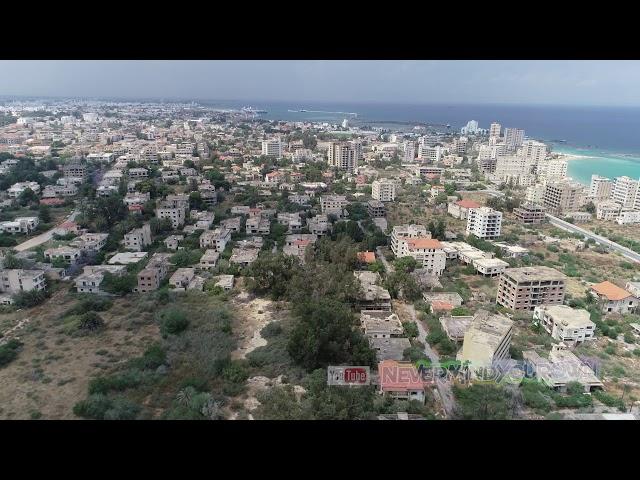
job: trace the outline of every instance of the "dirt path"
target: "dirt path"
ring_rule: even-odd
[[[260,298],[253,298],[246,292],[241,292],[233,301],[234,309],[236,313],[235,318],[234,332],[238,332],[239,340],[238,348],[231,355],[231,359],[245,359],[247,354],[259,347],[264,346],[268,343],[260,334],[261,331],[267,324],[280,319],[274,314],[275,306],[274,302],[268,299]]]

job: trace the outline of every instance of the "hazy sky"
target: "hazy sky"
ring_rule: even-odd
[[[640,61],[272,61],[0,61],[0,95],[105,97],[120,98],[155,98],[255,100],[287,100],[355,102],[368,101],[408,103],[479,103],[594,105],[640,105]]]

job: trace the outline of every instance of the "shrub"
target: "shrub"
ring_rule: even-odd
[[[90,396],[86,399],[75,404],[72,411],[78,416],[85,418],[99,420],[132,420],[136,418],[141,409],[138,405],[124,398],[109,399],[105,394],[95,394]]]
[[[162,365],[166,362],[166,352],[159,343],[155,343],[148,348],[140,358],[133,359],[129,362],[129,366],[133,368],[138,368],[144,370],[148,370],[155,369]]]
[[[143,380],[142,374],[139,370],[131,369],[119,374],[98,377],[90,381],[88,390],[90,395],[93,394],[105,394],[111,391],[123,391],[129,388],[135,387],[141,384]]]
[[[261,331],[261,336],[264,338],[269,338],[277,336],[281,334],[282,332],[282,327],[279,323],[275,322],[274,322],[267,324]]]
[[[23,344],[19,341],[14,339],[10,339],[6,344],[0,345],[0,368],[5,366],[12,362],[17,356],[18,351]]]
[[[185,313],[181,310],[174,308],[169,308],[159,312],[160,331],[163,337],[166,337],[171,334],[178,334],[185,330],[189,324]]]

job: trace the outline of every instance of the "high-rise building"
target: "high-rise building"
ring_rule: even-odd
[[[429,161],[435,163],[439,162],[440,158],[442,154],[441,146],[436,146],[432,147],[422,143],[419,145],[418,156],[423,161]]]
[[[611,199],[618,203],[624,208],[633,208],[636,204],[636,200],[638,196],[638,190],[640,187],[640,180],[634,180],[627,176],[616,177],[613,187]]]
[[[565,212],[578,210],[583,204],[586,197],[583,186],[574,182],[552,182],[546,184],[543,199],[543,204],[551,214],[557,215]]]
[[[387,202],[395,200],[396,187],[396,183],[392,181],[385,179],[380,180],[376,180],[372,182],[372,198],[379,201],[383,202]]]
[[[504,141],[507,151],[514,151],[523,144],[524,138],[524,130],[515,128],[505,128],[504,133]]]
[[[527,140],[522,143],[521,150],[519,151],[519,155],[536,163],[543,161],[546,157],[547,153],[547,147],[544,143],[538,142],[534,140]]]
[[[546,179],[561,179],[565,178],[567,174],[568,164],[567,160],[553,159],[548,159],[539,162],[537,166],[537,174],[542,177]]]
[[[613,182],[611,179],[594,174],[591,178],[589,193],[589,197],[594,203],[605,201],[610,199],[612,193],[613,187]]]
[[[501,126],[499,123],[495,122],[491,123],[489,131],[489,137],[492,138],[499,138],[501,134]]]
[[[351,142],[335,142],[330,145],[328,152],[328,162],[330,166],[353,173],[357,169],[359,157],[361,154],[361,143],[354,144]]]
[[[403,151],[402,161],[405,163],[413,163],[415,160],[416,152],[415,147],[415,143],[412,141],[405,141],[402,145],[402,153]]]
[[[466,231],[467,235],[472,234],[478,238],[485,239],[494,239],[500,236],[501,232],[502,213],[491,208],[487,207],[481,207],[479,208],[472,208],[468,210],[467,227]]]
[[[262,143],[262,155],[268,156],[272,156],[280,159],[283,155],[283,145],[279,137],[275,139],[263,140]]]

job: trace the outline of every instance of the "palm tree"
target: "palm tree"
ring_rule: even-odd
[[[181,390],[180,390],[176,396],[176,399],[180,405],[188,406],[196,392],[194,388],[189,386]]]

